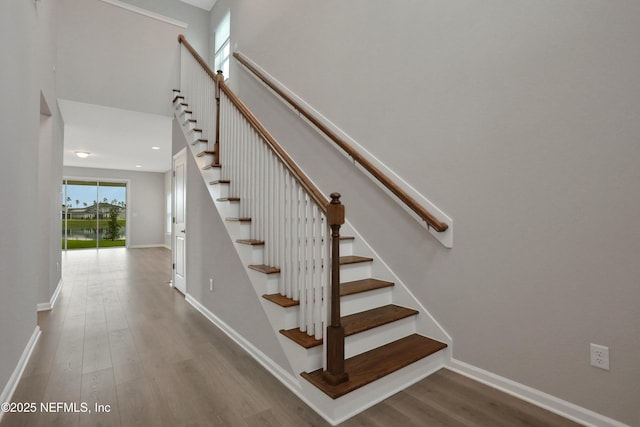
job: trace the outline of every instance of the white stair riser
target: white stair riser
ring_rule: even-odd
[[[220,168],[211,168],[207,169],[202,169],[202,173],[204,177],[206,182],[210,182],[212,181],[219,180],[220,179],[220,175],[221,173]]]
[[[390,304],[392,303],[392,287],[388,287],[365,292],[341,297],[341,316],[344,316]]]
[[[192,142],[192,144],[195,149],[196,154],[197,154],[203,151],[208,150],[208,142],[200,141],[197,139]],[[213,154],[209,154],[201,157],[199,157],[205,160],[210,165],[213,161]],[[207,160],[206,156],[211,156],[211,158]]]
[[[305,394],[314,398],[317,406],[326,413],[330,414],[334,420],[344,420],[375,404],[380,402],[410,385],[430,375],[443,367],[446,353],[441,351],[413,363],[404,368],[360,388],[348,394],[348,398],[330,399],[310,383],[304,381],[300,382]]]
[[[213,154],[206,154],[203,156],[200,157],[203,158],[206,164],[213,164],[215,157]],[[203,151],[208,149],[207,144],[205,143],[199,143],[200,147],[202,150]]]
[[[343,256],[349,255],[353,255],[353,240],[341,240],[340,243],[340,255]]]
[[[262,245],[248,245],[244,244],[236,243],[238,251],[243,261],[247,260],[246,264],[257,265],[263,264],[263,254],[264,250]]]
[[[265,294],[270,294],[277,293],[278,284],[279,278],[279,274],[265,274],[259,271],[251,269],[247,269],[247,273],[252,282],[257,293],[261,296]],[[270,304],[268,305],[274,306],[279,312],[282,308],[274,304],[269,301],[265,300],[264,302]],[[250,263],[246,263],[245,265],[250,265]]]
[[[183,124],[183,128],[188,129],[186,130],[190,131],[196,128],[196,123],[194,122],[187,122]]]
[[[284,329],[293,329],[298,327],[298,319],[299,309],[298,305],[293,307],[281,307],[281,312],[283,316],[284,320]]]
[[[293,372],[310,372],[318,369],[322,367],[324,346],[318,346],[308,349],[306,349],[284,336],[279,334],[280,341],[284,350],[290,357],[291,365]]]
[[[234,240],[243,239],[250,239],[250,227],[249,223],[243,223],[236,221],[225,221],[225,223],[229,232],[230,237]]]
[[[237,218],[239,215],[239,202],[221,201],[216,200],[216,204],[224,215],[228,218]]]
[[[416,328],[415,321],[416,316],[411,316],[373,329],[350,336],[345,338],[345,357],[348,358],[368,351],[399,339],[414,333]]]
[[[371,262],[364,262],[362,263],[355,263],[353,264],[341,265],[340,272],[340,278],[342,283],[369,278],[371,277]]]
[[[224,198],[229,197],[229,184],[223,183],[217,183],[215,184],[210,184],[212,189],[214,190],[214,194],[216,195],[216,198]]]
[[[193,130],[192,130],[187,133],[188,138],[188,141],[193,145],[195,141],[202,138],[202,132]]]
[[[180,113],[179,119],[183,125],[186,125],[188,120],[192,118],[193,114],[187,112],[187,110],[182,110],[181,115]]]

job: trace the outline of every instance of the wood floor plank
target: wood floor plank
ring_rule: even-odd
[[[0,427],[170,426],[177,427],[329,426],[325,421],[223,333],[184,301],[184,297],[166,284],[171,275],[171,252],[161,248],[144,249],[113,249],[78,251],[63,254],[64,285],[54,311],[37,315],[42,335],[14,395],[14,401],[113,403],[111,414],[44,413],[22,414],[5,414]],[[577,427],[575,423],[447,370],[442,370],[341,424],[346,427],[428,426],[433,427],[494,427],[507,425],[511,427]]]

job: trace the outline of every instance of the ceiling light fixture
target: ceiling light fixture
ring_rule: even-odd
[[[150,147],[154,150],[160,150],[160,147],[156,146]]]
[[[80,158],[85,158],[89,157],[91,153],[87,152],[79,151],[75,151],[75,154]]]
[[[139,165],[134,166],[137,168],[141,168],[143,166]]]

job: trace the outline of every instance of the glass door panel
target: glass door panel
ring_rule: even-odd
[[[73,249],[126,246],[126,183],[116,183],[93,181],[71,180],[64,180],[62,195],[62,249]]]
[[[99,247],[103,247],[126,246],[126,183],[100,182],[98,188],[99,224],[99,239],[98,243]]]
[[[85,181],[75,181],[67,180],[65,182],[63,194],[63,249],[95,248],[97,245],[97,223],[96,218],[97,182]]]

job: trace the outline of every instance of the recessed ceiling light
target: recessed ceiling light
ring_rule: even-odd
[[[141,168],[143,166],[139,165],[134,166],[137,168]]]
[[[160,147],[156,146],[150,147],[154,150],[160,150]]]
[[[80,158],[85,158],[89,157],[90,153],[88,152],[79,151],[75,151],[75,154]]]

